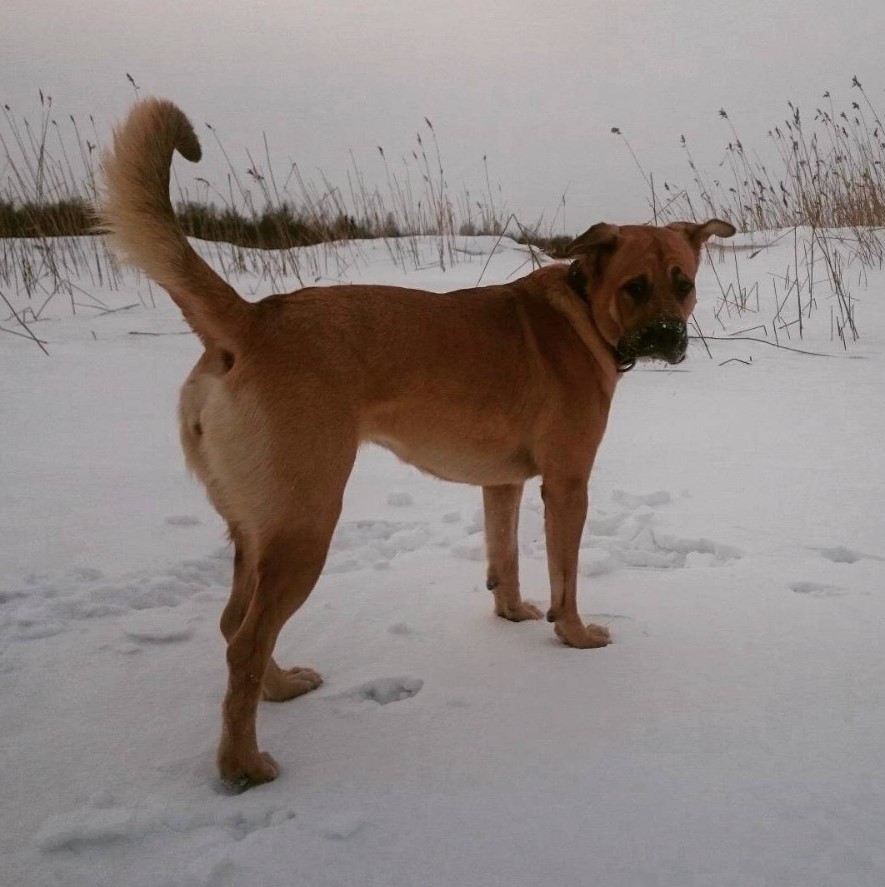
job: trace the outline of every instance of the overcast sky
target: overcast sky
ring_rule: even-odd
[[[885,2],[881,0],[728,2],[601,0],[517,0],[513,2],[300,0],[190,0],[0,0],[0,100],[21,116],[38,116],[37,89],[51,95],[58,118],[94,116],[100,131],[122,116],[135,95],[124,75],[131,73],[142,92],[172,98],[190,115],[203,139],[206,157],[199,172],[217,177],[225,166],[202,124],[212,123],[234,161],[246,169],[245,148],[261,155],[263,131],[282,170],[294,159],[307,174],[321,168],[332,181],[341,182],[352,150],[366,177],[382,176],[377,145],[393,160],[410,153],[427,116],[435,125],[450,186],[483,182],[483,155],[511,210],[529,222],[543,212],[551,218],[566,191],[565,229],[574,233],[597,221],[643,221],[648,214],[644,186],[623,143],[609,131],[620,126],[643,164],[659,179],[689,180],[678,143],[683,133],[703,167],[714,171],[731,136],[716,112],[725,107],[747,145],[764,145],[766,131],[784,118],[789,98],[810,116],[825,89],[848,105],[854,97],[849,84],[855,73],[880,106],[885,104]]]

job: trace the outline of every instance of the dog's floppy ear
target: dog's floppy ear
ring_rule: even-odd
[[[670,223],[666,227],[681,233],[687,238],[696,251],[712,236],[727,238],[732,237],[736,232],[736,228],[728,222],[715,218],[703,223],[679,222]]]
[[[599,248],[612,248],[616,245],[619,233],[618,226],[605,223],[597,223],[573,240],[566,248],[566,255],[570,256],[590,252]]]

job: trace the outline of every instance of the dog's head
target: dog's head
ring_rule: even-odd
[[[713,219],[703,223],[676,222],[665,226],[618,226],[602,223],[593,226],[568,246],[569,255],[576,256],[568,273],[572,286],[585,298],[596,327],[612,348],[620,365],[629,368],[638,358],[659,359],[675,365],[684,359],[688,341],[687,322],[696,303],[694,280],[698,267],[701,247],[710,236],[731,237],[736,230],[729,222]]]

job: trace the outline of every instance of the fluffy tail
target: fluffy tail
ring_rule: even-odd
[[[233,350],[250,322],[251,306],[194,251],[176,221],[169,195],[171,161],[175,150],[194,163],[201,158],[200,144],[191,123],[180,109],[168,101],[150,98],[139,102],[132,108],[125,122],[114,131],[113,149],[103,154],[101,163],[103,182],[97,209],[100,227],[123,262],[140,268],[170,294],[191,327],[204,342]]]

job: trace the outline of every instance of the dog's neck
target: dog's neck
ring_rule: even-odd
[[[624,361],[617,353],[617,349],[606,341],[597,325],[588,301],[588,280],[580,261],[573,261],[568,268],[567,280],[570,287],[583,303],[587,305],[590,323],[594,328],[599,340],[608,350],[619,374],[622,374],[632,369],[635,365],[635,360]]]
[[[594,320],[584,292],[578,293],[568,278],[569,268],[561,263],[539,269],[525,279],[529,289],[546,302],[569,323],[580,341],[592,357],[600,371],[594,378],[605,390],[608,397],[613,396],[619,378],[618,365],[614,350],[601,333]]]
[[[579,261],[573,261],[569,267],[567,278],[569,285],[572,289],[582,300],[586,301],[587,277]]]

